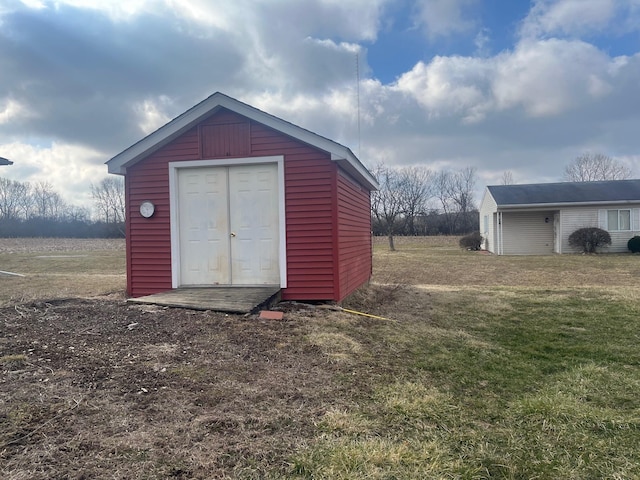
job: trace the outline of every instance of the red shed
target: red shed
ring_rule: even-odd
[[[370,279],[372,267],[370,194],[377,186],[376,180],[348,148],[220,93],[216,93],[106,162],[110,173],[125,175],[126,210],[127,286],[129,296],[137,297],[183,287],[210,286],[280,286],[282,300],[327,300],[340,301]]]

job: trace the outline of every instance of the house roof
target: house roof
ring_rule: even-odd
[[[0,165],[12,165],[13,163],[13,162],[3,157],[0,157]]]
[[[517,206],[528,207],[543,205],[568,204],[615,203],[621,203],[640,202],[640,179],[628,180],[603,181],[589,182],[570,182],[535,184],[487,186],[487,188],[499,207],[513,207]]]
[[[313,147],[328,152],[331,156],[331,160],[338,162],[344,169],[370,189],[377,189],[378,185],[376,179],[364,166],[349,148],[291,123],[274,116],[219,92],[212,95],[117,155],[106,162],[109,173],[125,175],[127,169],[157,150],[164,146],[222,108],[227,109],[281,132]]]

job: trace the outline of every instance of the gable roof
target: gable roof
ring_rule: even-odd
[[[628,180],[603,181],[589,182],[569,182],[538,184],[489,186],[487,188],[499,207],[529,207],[546,205],[573,204],[622,203],[640,202],[640,179]]]
[[[274,116],[219,92],[217,92],[196,105],[106,162],[109,173],[125,175],[127,169],[157,150],[164,146],[222,108],[224,108],[281,132],[299,141],[329,153],[332,160],[338,162],[345,170],[370,189],[377,189],[378,185],[376,179],[364,166],[352,152],[349,148],[333,141]]]

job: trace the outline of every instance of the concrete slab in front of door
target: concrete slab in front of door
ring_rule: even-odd
[[[236,286],[232,287],[215,287],[181,288],[146,296],[128,299],[128,301],[134,303],[152,304],[164,306],[187,308],[197,310],[209,310],[233,313],[250,313],[257,310],[269,302],[276,301],[280,291],[280,287],[247,287]]]

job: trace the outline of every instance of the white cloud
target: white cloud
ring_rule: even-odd
[[[587,149],[611,155],[636,155],[639,148],[633,132],[640,129],[640,96],[636,95],[640,73],[640,56],[613,58],[586,42],[553,39],[522,42],[513,49],[489,58],[457,57],[436,57],[427,63],[420,62],[391,86],[371,82],[363,95],[363,110],[371,121],[363,122],[363,161],[370,165],[381,159],[392,165],[424,163],[433,169],[476,166],[482,184],[497,184],[504,170],[511,170],[519,182],[559,181],[563,167],[577,155]],[[370,108],[375,102],[380,108]]]
[[[542,116],[557,115],[609,92],[611,88],[608,83],[607,71],[610,65],[610,59],[592,45],[579,41],[568,41],[553,39],[533,42],[526,41],[519,44],[514,52],[500,55],[497,65],[497,70],[493,85],[493,91],[498,109],[504,109],[522,106],[529,116]]]
[[[529,117],[540,117],[560,115],[606,96],[612,92],[614,79],[612,73],[620,70],[625,62],[619,58],[612,59],[592,45],[583,42],[552,39],[536,41],[523,41],[512,51],[506,51],[496,56],[487,58],[471,57],[435,57],[428,64],[420,62],[399,78],[394,88],[416,100],[423,108],[428,118],[452,117],[466,123],[478,122],[501,111],[521,108]]]
[[[488,55],[489,51],[489,45],[491,41],[489,28],[482,28],[476,35],[474,39],[474,44],[476,48],[476,55],[483,57]]]
[[[148,135],[170,121],[171,119],[162,109],[166,110],[167,105],[171,105],[171,101],[167,96],[162,96],[156,100],[152,99],[145,99],[144,101],[137,103],[134,107],[134,112],[139,116],[138,124],[140,129],[144,135]]]
[[[416,5],[415,21],[416,25],[424,29],[428,37],[432,40],[438,37],[446,37],[454,34],[468,31],[473,28],[476,23],[471,12],[474,5],[477,4],[477,0],[420,0]]]
[[[393,165],[422,163],[434,169],[476,166],[481,179],[497,183],[505,170],[511,170],[519,181],[558,180],[564,164],[586,149],[624,158],[637,167],[640,120],[640,54],[615,57],[576,35],[595,31],[603,35],[635,6],[640,14],[640,0],[616,2],[613,15],[605,8],[610,3],[586,0],[584,13],[568,0],[536,2],[521,26],[532,32],[495,56],[486,48],[490,32],[478,23],[478,0],[420,2],[416,19],[431,38],[453,43],[463,33],[466,47],[476,51],[471,56],[440,56],[416,58],[412,68],[394,73],[396,81],[387,85],[376,79],[368,64],[368,49],[375,49],[378,32],[387,8],[395,0],[218,0],[134,0],[130,2],[74,0],[41,1],[48,9],[39,11],[35,0],[31,9],[11,2],[12,9],[21,8],[21,15],[1,12],[0,64],[7,66],[0,77],[0,141],[0,154],[16,163],[0,173],[22,181],[50,180],[68,201],[90,205],[88,186],[107,175],[103,162],[215,91],[223,92],[291,122],[349,146],[369,166],[381,160]],[[360,60],[360,135],[359,139],[355,62],[357,52]]]
[[[46,6],[42,0],[21,0],[22,3],[29,8],[36,9],[41,9],[46,8]]]
[[[633,172],[640,172],[640,153],[635,155],[630,155],[612,156],[613,159],[621,163],[629,168]]]
[[[146,11],[153,11],[161,8],[165,0],[67,0],[42,0],[40,3],[52,5],[55,8],[59,8],[64,5],[80,9],[94,10],[103,13],[115,21],[126,21]]]
[[[436,118],[442,116],[459,116],[468,121],[475,121],[483,118],[486,107],[488,88],[493,64],[492,60],[488,60],[469,57],[436,57],[428,64],[420,62],[410,71],[402,75],[396,83],[396,88],[400,91],[413,97],[423,107],[430,118]]]
[[[247,5],[240,0],[236,1],[229,1],[221,0],[214,2],[206,0],[166,0],[167,7],[177,16],[186,18],[198,24],[203,24],[210,26],[229,32],[231,32],[236,29],[235,25],[242,28],[239,22],[242,10],[245,10],[246,18],[246,24],[252,24],[254,20],[253,9],[247,9]]]
[[[17,119],[30,116],[30,115],[26,108],[19,102],[11,98],[4,101],[0,101],[0,125],[15,121]]]
[[[521,34],[524,38],[534,38],[554,36],[561,36],[580,37],[609,30],[615,28],[617,35],[630,28],[637,27],[640,13],[638,0],[536,0],[527,16],[522,23]]]
[[[66,202],[75,205],[87,206],[91,204],[90,185],[99,183],[101,179],[106,177],[106,171],[103,164],[103,155],[99,152],[89,148],[80,146],[55,142],[48,146],[40,146],[19,142],[14,142],[1,145],[4,156],[12,160],[14,164],[1,172],[3,177],[24,182],[34,183],[41,181],[50,183]]]
[[[115,21],[126,21],[138,15],[149,11],[160,10],[168,0],[19,0],[22,5],[33,10],[42,10],[49,9],[58,10],[65,7],[96,11],[105,15]],[[12,11],[17,10],[16,6],[10,8],[5,5],[0,5],[0,14]]]
[[[217,0],[213,2],[209,0],[165,0],[167,6],[176,16],[186,18],[201,25],[212,26],[238,36],[253,37],[260,36],[263,32],[268,31],[280,38],[288,36],[302,38],[307,36],[318,37],[340,36],[347,39],[372,41],[376,39],[380,23],[380,19],[386,4],[393,0],[306,0],[302,2],[298,0]]]

